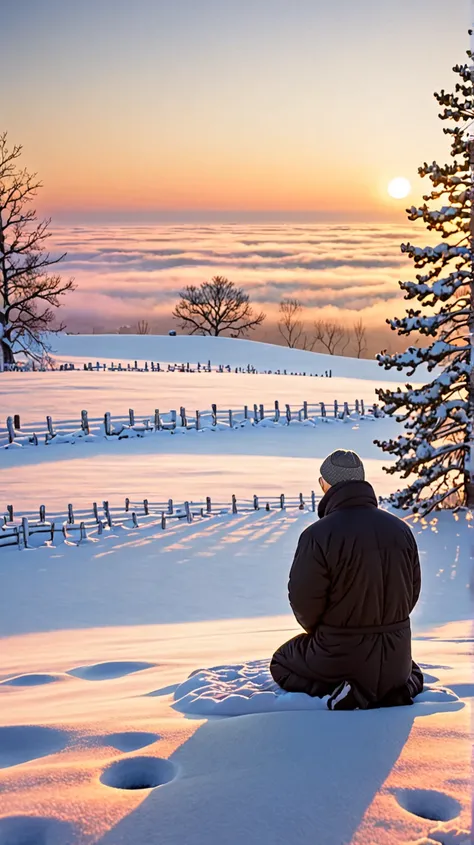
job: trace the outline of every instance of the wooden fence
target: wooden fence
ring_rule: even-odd
[[[19,445],[38,445],[41,438],[47,445],[55,440],[82,438],[91,435],[124,439],[133,436],[144,436],[148,433],[181,429],[201,430],[205,428],[238,428],[248,424],[257,425],[271,422],[290,425],[294,421],[300,422],[331,419],[344,420],[354,415],[360,419],[383,417],[383,412],[377,404],[366,407],[363,400],[357,400],[353,403],[334,401],[331,405],[321,402],[316,404],[305,401],[299,406],[288,404],[282,406],[277,399],[272,408],[265,408],[263,403],[247,405],[240,409],[220,409],[213,403],[210,410],[197,410],[189,416],[185,407],[163,413],[157,408],[151,415],[138,417],[133,409],[129,409],[128,416],[113,416],[108,411],[101,417],[89,417],[87,410],[82,410],[80,420],[67,419],[55,424],[50,414],[46,416],[45,422],[29,422],[22,426],[20,414],[7,417],[5,429],[0,427],[0,445],[15,442]]]
[[[293,510],[315,512],[321,496],[312,491],[307,496],[302,493],[288,497],[284,494],[265,496],[254,495],[249,499],[238,499],[234,494],[229,501],[216,501],[207,496],[204,501],[186,501],[180,506],[171,499],[161,502],[148,500],[132,501],[126,497],[123,506],[111,506],[107,500],[99,504],[94,502],[91,508],[76,509],[69,503],[67,509],[47,514],[45,506],[41,504],[37,511],[23,511],[18,516],[11,505],[7,506],[0,529],[0,548],[14,545],[20,548],[29,548],[33,536],[39,535],[45,538],[44,542],[53,543],[58,536],[70,545],[79,545],[87,541],[93,541],[112,530],[159,526],[165,531],[170,522],[183,522],[189,524],[198,519],[209,519],[220,515]]]
[[[26,372],[44,371],[47,369],[64,372],[79,371],[117,372],[152,373],[177,372],[184,373],[206,373],[215,372],[219,373],[292,375],[316,377],[332,377],[332,369],[325,370],[324,373],[314,373],[305,371],[291,370],[287,368],[270,370],[270,369],[259,370],[252,365],[241,367],[219,364],[213,365],[210,360],[204,364],[200,362],[196,364],[184,363],[169,363],[161,365],[160,362],[148,361],[141,363],[136,360],[124,365],[120,362],[102,363],[98,361],[84,363],[80,366],[73,363],[53,364],[48,368],[32,363],[31,367],[18,364],[4,366],[5,371]]]

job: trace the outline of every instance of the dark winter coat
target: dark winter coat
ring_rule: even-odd
[[[289,580],[289,598],[295,617],[310,637],[298,637],[283,646],[284,662],[274,670],[279,652],[272,661],[272,674],[281,683],[281,667],[288,669],[296,680],[284,687],[305,689],[300,679],[314,680],[313,695],[325,695],[343,680],[355,682],[364,692],[369,701],[379,701],[392,690],[406,684],[412,670],[410,615],[419,597],[421,580],[419,559],[415,538],[405,522],[378,507],[374,490],[366,481],[351,481],[335,485],[323,497],[319,506],[319,520],[307,528],[300,537]]]

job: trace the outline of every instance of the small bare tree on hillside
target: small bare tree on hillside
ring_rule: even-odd
[[[14,363],[15,351],[22,352],[35,361],[44,361],[49,351],[46,332],[60,332],[66,327],[57,324],[54,329],[55,311],[60,306],[60,298],[75,288],[72,279],[64,280],[57,274],[50,274],[48,269],[64,259],[65,254],[53,259],[45,248],[50,220],[37,222],[36,213],[31,205],[41,185],[36,176],[19,167],[18,162],[22,153],[22,147],[17,145],[9,149],[7,145],[7,134],[3,132],[0,136],[0,359],[7,365]]]
[[[367,351],[367,333],[365,325],[364,325],[361,317],[354,322],[353,327],[354,343],[356,351],[356,357],[361,359],[363,353]]]
[[[137,324],[137,334],[140,335],[148,335],[150,332],[149,323],[145,320],[140,320]]]
[[[302,307],[299,301],[295,298],[288,298],[281,301],[279,307],[279,311],[278,330],[289,348],[295,348],[303,335],[304,325],[301,319]]]
[[[318,342],[326,349],[329,354],[333,355],[338,354],[342,355],[350,341],[350,335],[345,326],[337,321],[325,320],[316,320],[314,323],[314,340],[315,344]]]
[[[266,315],[262,312],[256,315],[250,304],[249,295],[224,276],[215,276],[208,282],[203,283],[198,287],[193,285],[185,287],[179,294],[181,298],[173,312],[173,317],[178,321],[181,328],[188,329],[190,334],[196,334],[218,336],[228,331],[232,337],[242,337],[263,323]]]

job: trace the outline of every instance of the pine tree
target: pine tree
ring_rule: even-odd
[[[474,506],[474,491],[470,466],[470,457],[474,411],[473,353],[474,319],[473,292],[474,233],[471,174],[474,166],[474,141],[466,135],[474,118],[474,85],[471,67],[465,64],[452,68],[458,76],[454,95],[442,91],[434,95],[442,109],[439,118],[454,123],[442,130],[450,136],[452,163],[443,166],[425,163],[418,170],[421,177],[429,176],[433,187],[423,198],[423,205],[406,210],[410,221],[423,221],[428,230],[440,234],[441,244],[422,248],[406,243],[400,249],[411,258],[417,271],[414,281],[399,282],[407,300],[416,300],[422,308],[408,307],[404,318],[387,320],[392,329],[405,336],[415,332],[427,339],[425,347],[411,346],[405,353],[390,355],[385,351],[376,357],[385,369],[407,370],[410,378],[419,365],[426,365],[428,372],[433,374],[432,380],[417,389],[410,384],[396,390],[381,389],[376,390],[385,411],[404,424],[406,432],[395,439],[375,442],[385,451],[395,456],[396,462],[385,470],[409,480],[405,488],[392,494],[388,499],[397,507],[411,509],[416,513],[426,514],[440,507]]]

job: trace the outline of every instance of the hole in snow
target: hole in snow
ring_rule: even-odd
[[[48,727],[29,725],[12,726],[0,727],[0,769],[16,765],[55,753],[61,750],[67,745],[69,738],[68,732]]]
[[[118,678],[154,667],[156,664],[146,662],[134,661],[113,661],[77,667],[69,670],[68,674],[82,679],[91,681],[110,680]]]
[[[176,766],[167,759],[141,756],[120,760],[111,764],[102,774],[100,779],[103,784],[112,788],[132,790],[151,789],[170,782],[176,775]]]
[[[64,845],[75,839],[73,826],[69,823],[52,818],[28,816],[7,816],[0,819],[0,845]]]
[[[131,752],[160,740],[160,735],[150,732],[128,731],[126,732],[120,732],[106,735],[101,739],[105,744],[110,745],[124,752]]]
[[[461,805],[456,799],[444,793],[433,790],[413,789],[401,789],[396,791],[395,795],[400,806],[408,812],[427,820],[444,822],[449,821],[458,816],[461,810]]]

